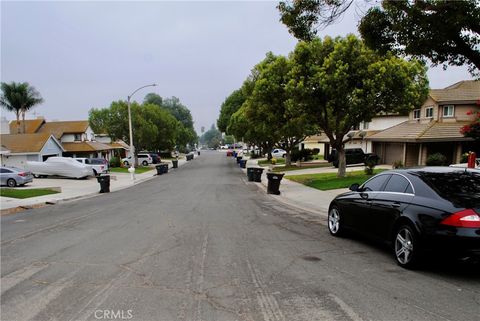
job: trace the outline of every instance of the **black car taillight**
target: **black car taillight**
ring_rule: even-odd
[[[442,220],[441,224],[445,225],[458,227],[475,228],[480,228],[480,216],[472,209],[466,209],[461,211],[454,213],[448,217]]]

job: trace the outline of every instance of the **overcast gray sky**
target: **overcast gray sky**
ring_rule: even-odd
[[[93,107],[108,107],[112,101],[123,99],[139,86],[157,82],[158,87],[148,88],[136,94],[133,99],[141,102],[148,92],[154,92],[164,97],[176,96],[191,110],[197,131],[204,125],[207,129],[216,121],[221,103],[234,90],[239,88],[253,66],[261,60],[268,51],[285,55],[294,49],[296,41],[279,21],[277,2],[159,2],[31,2],[1,1],[1,81],[6,82],[28,82],[38,89],[46,102],[35,108],[36,114],[45,116],[49,120],[78,120],[87,118],[89,109]],[[450,68],[446,71],[436,68],[429,71],[430,84],[432,88],[441,88],[463,79],[471,79],[465,68]],[[348,13],[341,21],[321,32],[320,36],[329,35],[333,36],[357,33],[358,7]],[[2,109],[2,115],[13,120],[13,114],[6,114]],[[31,112],[29,118],[35,117]]]

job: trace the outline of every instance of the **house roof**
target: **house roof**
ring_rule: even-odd
[[[112,149],[117,149],[122,148],[126,150],[130,150],[130,146],[123,141],[121,140],[117,140],[117,141],[107,144],[114,148]]]
[[[104,144],[99,142],[91,141],[85,141],[81,142],[66,142],[62,143],[63,146],[66,152],[93,152],[114,149],[113,147],[108,144]]]
[[[0,135],[1,146],[2,145],[9,150],[11,154],[18,153],[39,153],[50,138],[54,139],[62,150],[62,145],[51,135],[47,133],[36,133],[34,134],[4,134]]]
[[[407,121],[382,131],[365,139],[375,141],[402,142],[424,142],[447,141],[467,141],[472,139],[464,137],[459,130],[469,122],[442,122],[432,121],[428,123],[422,123],[415,121]]]
[[[45,122],[38,130],[39,133],[49,133],[53,135],[58,139],[59,139],[65,134],[85,133],[90,123],[86,120],[81,121],[67,121],[49,122]]]
[[[36,133],[41,126],[45,121],[43,118],[38,118],[40,119],[25,120],[25,134],[32,134]],[[9,122],[10,134],[17,134],[18,132],[18,128],[16,120]],[[19,126],[20,124],[20,130],[24,129],[23,128],[23,121],[21,120]]]
[[[429,94],[431,98],[440,103],[445,102],[453,102],[457,101],[474,102],[480,100],[480,81],[476,80],[468,80],[464,81],[461,81],[443,89],[430,89]]]

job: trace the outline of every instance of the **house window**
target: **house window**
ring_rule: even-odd
[[[432,118],[433,116],[433,107],[427,107],[425,110],[425,117],[428,118]]]
[[[74,134],[74,141],[82,141],[82,135],[80,134]]]
[[[358,125],[354,125],[352,128],[352,130],[359,130],[360,128],[360,124],[356,124]]]
[[[454,106],[452,105],[445,105],[447,106],[443,106],[443,117],[453,117],[454,115]]]
[[[363,129],[365,130],[369,129],[369,122],[364,122],[363,125]]]
[[[415,109],[413,112],[413,119],[419,119],[421,114],[420,115],[421,111],[420,109]]]

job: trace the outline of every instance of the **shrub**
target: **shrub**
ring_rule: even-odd
[[[365,166],[366,166],[364,170],[366,175],[373,175],[374,171],[374,169],[378,163],[378,158],[374,157],[368,157],[365,161]]]
[[[162,158],[171,158],[172,156],[171,152],[169,151],[162,151],[159,154],[161,159]]]
[[[402,161],[401,160],[397,160],[392,164],[392,168],[395,169],[404,168],[404,165]]]
[[[468,161],[469,153],[465,153],[461,155],[460,163],[467,163]]]
[[[313,159],[313,150],[309,149],[297,150],[299,149],[294,149],[291,153],[291,160],[294,162],[299,161],[297,160],[303,161],[307,161]]]
[[[272,158],[271,160],[271,164],[274,165],[276,165],[276,161],[277,162],[275,158]]]
[[[445,166],[447,162],[447,160],[445,156],[443,154],[439,153],[434,153],[436,154],[432,154],[427,157],[426,164],[428,166]]]
[[[318,155],[320,151],[320,149],[318,148],[313,148],[312,151],[313,156],[314,155]]]
[[[112,167],[120,167],[121,164],[120,159],[119,157],[112,157],[109,162],[109,166]]]

